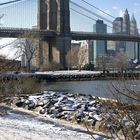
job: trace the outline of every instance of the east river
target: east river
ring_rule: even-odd
[[[112,98],[112,93],[114,90],[114,85],[117,89],[121,89],[122,90],[127,88],[128,89],[135,92],[140,93],[140,80],[136,80],[120,81],[100,80],[97,80],[93,81],[72,81],[56,82],[52,82],[44,83],[42,84],[43,90],[61,91],[68,91],[74,93],[78,93],[89,94],[95,96],[103,97],[108,98]]]

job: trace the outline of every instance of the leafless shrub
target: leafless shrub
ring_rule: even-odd
[[[130,87],[134,84],[133,82],[135,81],[131,80],[128,85],[128,81],[123,81],[116,83],[111,82],[110,87],[111,93],[116,101],[116,103],[105,104],[104,107],[104,112],[102,115],[105,121],[103,125],[104,125],[104,127],[111,136],[113,139],[124,140],[136,140],[140,138],[140,130],[137,129],[140,127],[140,94],[139,85],[136,83],[135,82],[136,88],[136,89]]]
[[[115,68],[120,72],[121,76],[123,76],[125,70],[126,71],[127,70],[129,62],[128,59],[128,55],[126,53],[122,52],[118,53],[118,54],[114,59],[113,61],[114,67]]]
[[[77,47],[73,47],[75,48],[71,48],[68,52],[66,56],[67,63],[68,65],[68,69],[75,67],[77,68],[78,64],[78,56],[79,48]]]
[[[41,87],[40,87],[39,83],[36,78],[21,78],[23,77],[19,78],[12,79],[6,78],[1,78],[0,81],[0,100],[1,102],[7,98],[8,97],[16,96],[20,96],[28,94],[31,94],[35,92],[39,92],[41,91]]]

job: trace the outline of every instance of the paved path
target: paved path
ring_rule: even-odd
[[[26,114],[26,113],[14,111],[8,111],[10,112],[6,115],[2,117],[0,117],[0,140],[93,140],[93,138],[85,131],[80,129],[80,127],[76,126],[64,125],[61,121],[52,121],[48,119],[36,116]],[[95,137],[99,138],[96,134]]]

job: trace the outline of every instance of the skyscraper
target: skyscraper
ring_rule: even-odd
[[[126,48],[126,52],[129,58],[133,60],[136,59],[138,59],[138,47],[136,42],[126,42],[126,46],[125,46]],[[137,24],[136,20],[134,16],[134,15],[133,13],[130,21],[130,30],[129,28],[130,32],[130,35],[137,35],[138,33]]]
[[[137,24],[134,14],[132,14],[130,25],[130,33],[131,35],[135,35],[138,34]]]
[[[113,33],[122,33],[123,25],[123,18],[121,17],[117,17],[113,22]]]
[[[127,9],[126,9],[124,14],[123,17],[123,33],[128,34],[130,34],[130,17]]]
[[[138,33],[137,24],[136,20],[133,13],[133,15],[132,16],[130,21],[130,17],[127,8],[124,13],[123,17],[117,17],[113,22],[113,33],[125,34],[130,35],[137,35]],[[136,42],[128,42],[120,41],[116,41],[115,44],[116,49],[116,53],[122,51],[126,52],[130,60],[131,59],[137,59],[138,57],[138,47]]]
[[[115,33],[122,34],[123,32],[123,26],[124,26],[123,22],[123,18],[121,17],[117,17],[113,22],[113,33]],[[116,40],[115,45],[116,52],[120,52],[122,49],[124,52],[125,48],[125,42],[121,41],[117,41]]]
[[[93,40],[95,41],[90,41],[90,45],[91,43],[89,50],[90,54],[89,56],[93,56],[89,58],[89,61],[93,60],[93,61],[96,66],[96,61],[97,57],[105,55],[107,50],[107,41],[99,40]],[[102,20],[98,20],[97,19],[96,24],[93,25],[93,32],[100,33],[107,33],[107,25],[105,24],[104,23]],[[92,55],[91,54],[92,52]]]

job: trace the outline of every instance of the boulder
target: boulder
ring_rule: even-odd
[[[46,108],[41,108],[39,112],[41,114],[45,114],[46,112]]]

